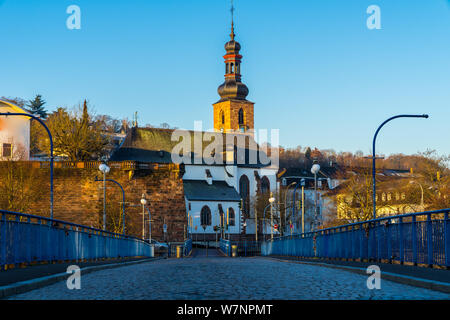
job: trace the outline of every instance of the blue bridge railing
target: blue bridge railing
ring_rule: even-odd
[[[0,270],[9,265],[15,265],[25,263],[64,261],[78,261],[108,258],[139,257],[149,257],[153,255],[152,245],[134,237],[122,235],[68,222],[32,215],[0,210]]]
[[[450,267],[450,222],[449,217],[450,209],[392,216],[320,230],[312,232],[276,238],[272,241],[264,242],[261,249],[263,255],[293,256],[298,257],[338,258],[358,260],[380,261],[385,260],[392,262],[432,265]]]
[[[184,245],[184,256],[188,256],[191,253],[192,249],[192,239],[188,238],[190,239],[185,240]]]
[[[231,244],[230,240],[222,239],[220,239],[220,249],[225,255],[230,256],[231,256]]]

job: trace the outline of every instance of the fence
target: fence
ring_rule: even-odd
[[[37,262],[72,261],[78,261],[108,258],[139,257],[144,256],[149,257],[153,256],[152,246],[140,239],[58,220],[32,215],[0,210],[0,271],[6,265]]]
[[[272,241],[267,241],[262,244],[262,255],[274,255],[304,257],[335,258],[385,261],[394,262],[443,266],[450,267],[450,226],[449,215],[450,209],[440,210],[387,217],[301,234],[276,238]]]
[[[220,241],[220,248],[223,253],[228,256],[232,256],[232,246],[237,245],[237,252],[238,256],[253,256],[261,254],[261,248],[262,242],[244,240],[242,241],[233,241],[222,239]]]

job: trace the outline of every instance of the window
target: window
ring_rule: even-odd
[[[220,117],[222,125],[223,124],[225,123],[225,119],[223,110],[220,111]]]
[[[262,194],[269,193],[270,191],[270,184],[269,179],[265,176],[264,176],[261,181],[261,192]]]
[[[230,65],[230,73],[234,73],[234,65],[232,62]]]
[[[201,225],[204,226],[204,225],[206,226],[211,225],[211,212],[209,207],[208,206],[204,206],[201,210],[201,217],[200,215],[201,221]]]
[[[240,125],[244,124],[244,113],[242,107],[240,110],[239,108],[238,117],[238,122]]]
[[[12,144],[8,143],[4,143],[2,149],[2,156],[6,158],[8,158],[12,157]]]
[[[248,216],[250,207],[249,198],[249,180],[246,175],[242,175],[239,182],[239,190],[240,196],[243,202],[242,212],[247,216]]]
[[[235,213],[233,209],[234,208],[229,208],[228,211],[228,220],[229,226],[235,226]]]

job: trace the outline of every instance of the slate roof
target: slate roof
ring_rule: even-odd
[[[172,163],[171,153],[175,146],[179,144],[182,140],[176,141],[172,141],[172,134],[175,129],[147,128],[139,128],[135,127],[130,130],[121,146],[115,150],[109,161],[134,161],[160,163]],[[256,168],[266,167],[267,165],[262,163],[259,152],[259,147],[251,136],[245,135],[247,142],[242,148],[234,147],[234,138],[232,144],[227,144],[227,137],[231,137],[231,134],[216,132],[214,133],[206,132],[214,137],[209,141],[202,141],[202,155],[205,149],[209,146],[209,150],[213,149],[210,144],[216,142],[216,137],[221,138],[222,142],[222,146],[217,148],[223,151],[235,148],[237,156],[242,152],[245,158],[241,159],[235,159],[234,162],[237,166]],[[195,151],[194,146],[194,131],[185,130],[184,132],[191,137],[191,151]],[[256,163],[250,163],[250,151],[257,153],[257,159]],[[194,159],[201,156],[191,152],[190,157],[191,161],[187,164],[194,164]],[[237,133],[232,135],[236,136],[245,137],[242,134]],[[211,154],[208,158],[212,160],[215,154]],[[206,164],[205,159],[202,159],[202,164]],[[225,163],[225,154],[223,157]],[[224,165],[222,163],[215,165]]]
[[[236,202],[240,201],[240,197],[236,190],[232,187],[229,187],[226,182],[222,181],[213,181],[212,185],[210,185],[204,180],[183,180],[184,191],[186,198],[190,201],[236,201]]]

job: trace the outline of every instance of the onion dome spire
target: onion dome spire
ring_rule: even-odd
[[[222,57],[225,59],[226,70],[225,75],[225,82],[218,87],[218,92],[222,100],[231,99],[245,100],[245,99],[249,92],[247,86],[241,82],[241,77],[240,68],[242,56],[239,52],[241,48],[240,44],[235,40],[234,25],[234,17],[233,19],[234,8],[232,3],[231,12],[232,19],[231,24],[231,30],[230,39],[225,45],[226,54]]]

